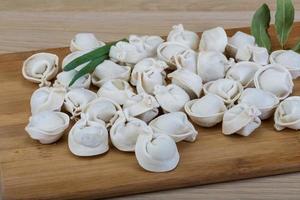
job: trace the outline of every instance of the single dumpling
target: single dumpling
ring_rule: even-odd
[[[250,87],[254,87],[254,76],[256,72],[261,67],[259,64],[252,62],[246,61],[242,61],[233,65],[228,71],[226,75],[226,78],[234,80],[240,82],[243,87],[245,88]]]
[[[225,50],[228,40],[227,35],[225,31],[222,27],[217,27],[204,31],[202,34],[199,46],[199,50],[202,51],[214,51],[223,53]]]
[[[261,121],[259,117],[261,113],[255,106],[250,106],[244,103],[240,103],[240,104],[234,106],[225,112],[223,118],[222,130],[223,134],[228,135],[234,134],[235,133],[244,136],[248,136],[256,129],[261,125]]]
[[[63,71],[58,74],[55,81],[53,86],[56,87],[63,87],[67,89],[68,90],[74,88],[84,88],[88,89],[90,87],[91,83],[91,76],[90,74],[86,74],[75,81],[71,86],[69,85],[72,80],[74,77],[78,72],[76,70],[73,70],[69,71]]]
[[[97,48],[101,47],[105,45],[105,43],[101,41],[98,41],[98,40],[93,33],[79,33],[74,36],[75,37],[71,40],[70,45],[70,51],[72,52],[86,50],[93,50]]]
[[[112,142],[113,145],[118,149],[122,151],[132,152],[134,151],[138,136],[141,134],[152,134],[152,131],[150,127],[143,121],[137,118],[129,116],[128,114],[121,111],[118,111],[116,115],[117,119],[114,121],[112,126],[110,130],[110,138]]]
[[[272,64],[259,68],[255,74],[254,79],[254,83],[256,88],[271,92],[279,98],[279,100],[282,100],[289,96],[292,93],[294,85],[292,79],[291,75],[287,69],[279,65],[275,64]]]
[[[184,68],[194,73],[197,73],[197,65],[198,53],[195,52],[195,51],[188,49],[190,50],[186,50],[179,54],[173,56],[172,61],[173,59],[177,68]]]
[[[180,43],[176,42],[165,42],[161,44],[160,44],[157,49],[157,57],[161,60],[166,62],[170,67],[170,68],[175,69],[177,68],[176,64],[175,59],[176,56],[184,54],[186,51],[190,51],[190,48]]]
[[[238,31],[233,36],[228,39],[228,44],[226,48],[226,54],[229,56],[234,58],[239,61],[249,61],[251,58],[252,54],[252,50],[251,48],[255,46],[255,38],[251,35]]]
[[[115,62],[117,62],[123,65],[124,64],[131,66],[132,66],[141,60],[147,57],[148,55],[146,51],[140,51],[135,45],[128,42],[120,41],[115,44],[116,45],[111,46],[109,54],[110,59]]]
[[[82,88],[74,88],[67,92],[64,98],[64,106],[65,110],[71,113],[71,119],[75,119],[79,117],[80,116],[82,111],[88,103],[92,101],[97,98],[97,95],[93,91]]]
[[[61,112],[53,111],[42,111],[44,112],[40,112],[33,115],[29,118],[29,123],[25,128],[26,132],[29,134],[32,139],[37,140],[41,143],[44,144],[48,144],[53,143],[60,139],[69,125],[69,116],[66,114]]]
[[[203,51],[199,53],[198,57],[197,68],[197,72],[198,74],[202,79],[204,83],[211,81],[213,81],[219,79],[224,78],[226,74],[226,71],[234,64],[234,60],[232,59],[227,59],[222,53],[214,51]]]
[[[144,169],[148,171],[155,172],[166,172],[175,169],[178,164],[179,160],[179,155],[178,150],[176,144],[173,139],[169,136],[165,134],[140,134],[138,137],[135,148],[135,154],[139,165]]]
[[[131,67],[127,66],[120,65],[115,63],[110,60],[106,60],[104,61],[96,67],[92,75],[92,83],[100,88],[106,81],[114,79],[119,79],[127,81],[129,80],[131,69]]]
[[[270,56],[270,62],[275,64],[279,64],[288,69],[294,79],[298,78],[300,75],[300,54],[292,50],[279,50],[272,52]]]
[[[130,82],[134,85],[136,86],[137,92],[138,93],[142,93],[147,92],[145,93],[153,94],[154,88],[157,85],[165,85],[166,83],[165,79],[166,77],[166,73],[164,70],[169,66],[163,61],[162,61],[152,58],[145,58],[139,62],[135,65],[132,71],[131,78]]]
[[[130,86],[128,82],[120,79],[113,79],[105,82],[100,88],[97,93],[98,96],[108,98],[114,101],[120,105],[123,105],[131,96],[135,95],[135,94],[132,87]]]
[[[298,96],[292,96],[285,99],[285,100],[280,103],[275,112],[274,117],[275,124],[274,126],[276,130],[280,131],[284,129],[284,128],[288,128],[296,130],[300,130],[300,97]]]
[[[141,93],[131,97],[127,100],[123,106],[124,112],[126,112],[131,116],[138,118],[146,122],[147,123],[157,116],[159,112],[158,107],[159,109],[159,105],[158,103],[154,97],[146,93]]]
[[[42,87],[36,90],[35,90],[31,97],[30,103],[31,109],[31,113],[34,114],[44,111],[60,111],[64,101],[64,97],[66,93],[66,90],[62,87],[56,87],[58,88],[52,87]]]
[[[142,60],[135,65],[134,66],[132,70],[130,82],[132,85],[136,86],[138,81],[138,74],[144,72],[150,71],[154,69],[159,71],[164,72],[162,71],[168,68],[168,67],[167,63],[161,60],[153,58],[146,58]],[[160,74],[164,77],[160,77],[163,78],[165,77],[165,74]]]
[[[188,94],[183,89],[178,86],[174,84],[170,84],[166,86],[162,86],[158,85],[154,88],[154,93],[155,97],[159,104],[165,112],[170,112],[183,111],[184,106],[186,102],[190,100],[190,98]]]
[[[156,56],[156,50],[159,45],[165,41],[159,36],[150,36],[146,35],[142,36],[134,35],[130,35],[129,38],[129,43],[134,45],[140,53],[141,52],[146,52],[144,53],[148,56],[146,57],[152,57]]]
[[[224,101],[226,105],[230,106],[233,105],[235,101],[239,98],[243,90],[243,86],[238,82],[230,79],[217,79],[219,80],[209,82],[207,83],[203,86],[205,95],[206,94],[210,94],[208,93],[214,94],[218,96]]]
[[[198,133],[195,129],[191,122],[188,119],[185,113],[183,112],[174,112],[170,113],[164,114],[152,120],[149,124],[149,125],[152,129],[154,133],[162,134],[166,134],[173,138],[175,142],[179,142],[185,140],[183,141],[193,142],[196,140]]]
[[[246,88],[242,93],[239,99],[239,103],[245,103],[249,105],[250,106],[254,106],[260,110],[261,114],[259,117],[263,120],[268,118],[271,117],[279,103],[279,100],[273,93],[259,89],[255,88]]]
[[[79,156],[93,156],[105,153],[109,150],[108,137],[108,132],[103,121],[102,123],[97,122],[89,121],[84,117],[83,118],[76,122],[75,124],[70,131],[68,137],[68,145],[70,150],[74,155]]]
[[[251,61],[260,65],[267,65],[269,62],[269,55],[268,50],[264,47],[262,47],[254,46],[250,48],[251,50],[252,55],[250,61]]]
[[[199,42],[199,36],[195,33],[191,31],[184,29],[183,25],[181,24],[177,24],[179,25],[174,25],[168,35],[167,40],[169,42],[177,42],[182,44],[194,50],[197,50]]]
[[[87,120],[91,121],[100,122],[104,121],[108,127],[112,124],[109,123],[114,116],[117,112],[118,111],[122,110],[120,105],[110,99],[102,97],[99,97],[95,99],[87,104],[84,108],[82,112],[85,116],[86,116]]]
[[[193,99],[199,97],[200,97],[202,89],[202,80],[200,76],[194,73],[187,69],[183,68],[180,68],[175,71],[171,73],[170,73],[166,76],[171,79],[172,84],[178,85],[180,87],[186,91],[189,95],[191,99]]]
[[[35,83],[39,83],[40,88],[41,87],[46,86],[50,86],[51,84],[50,80],[52,80],[56,75],[58,71],[58,63],[59,59],[57,55],[49,53],[38,53],[31,56],[24,61],[22,69],[22,74],[24,78],[30,81]]]
[[[200,126],[205,127],[211,127],[221,122],[223,117],[224,113],[227,109],[225,105],[223,100],[219,97],[213,94],[208,94],[199,99],[195,99],[190,101],[185,104],[185,111],[192,121]]]

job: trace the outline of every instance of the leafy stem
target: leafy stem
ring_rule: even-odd
[[[109,57],[109,53],[111,46],[115,45],[117,42],[122,41],[128,42],[128,40],[127,39],[123,39],[121,40],[112,42],[105,45],[89,52],[73,60],[65,66],[63,70],[65,71],[69,71],[73,70],[77,67],[82,64],[87,63],[87,65],[82,68],[73,78],[69,84],[69,86],[73,85],[76,80],[88,73],[92,73],[96,67]]]
[[[276,0],[275,27],[278,40],[282,48],[284,49],[293,25],[294,21],[294,8],[292,0]],[[271,42],[268,30],[270,23],[271,16],[270,15],[270,10],[267,4],[263,4],[255,13],[252,18],[251,27],[251,33],[255,38],[256,42],[259,46],[267,48],[270,53],[271,50]],[[300,51],[300,42],[292,49],[298,52]]]
[[[271,50],[271,42],[270,37],[268,33],[268,30],[270,22],[270,10],[267,4],[263,4],[255,13],[252,19],[251,28],[251,33],[255,38],[256,42],[259,46],[264,47],[269,51]]]
[[[70,81],[69,86],[72,86],[75,82],[78,79],[86,74],[91,73],[95,70],[95,68],[105,60],[108,58],[108,55],[103,55],[105,56],[102,56],[91,61],[84,67],[76,73],[72,80]]]

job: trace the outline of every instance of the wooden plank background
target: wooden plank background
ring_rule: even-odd
[[[32,0],[0,0],[0,53],[17,52],[63,46],[67,46],[73,35],[78,32],[94,32],[101,40],[113,40],[121,38],[131,33],[140,34],[153,34],[166,35],[172,25],[182,23],[188,28],[195,31],[202,31],[208,28],[220,25],[226,28],[244,26],[248,26],[254,10],[263,2],[269,3],[271,10],[275,9],[275,0],[204,0],[166,0],[162,1],[156,0],[151,1],[143,0]],[[299,199],[300,191],[300,173],[226,183],[190,188],[117,198],[122,199],[204,199],[209,200],[228,199]],[[300,1],[294,0],[296,11],[296,20],[300,22]]]

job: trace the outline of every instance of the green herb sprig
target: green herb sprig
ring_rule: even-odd
[[[284,46],[286,43],[289,35],[291,31],[294,20],[294,8],[292,0],[277,0],[276,5],[275,24],[276,31],[277,33],[277,37],[280,43],[282,48],[284,48]]]
[[[263,4],[255,13],[252,19],[251,28],[251,34],[255,37],[256,43],[260,46],[265,47],[269,52],[271,49],[271,42],[268,30],[270,23],[270,10],[267,4]]]
[[[86,74],[91,73],[95,70],[95,68],[105,60],[109,58],[109,53],[111,46],[115,45],[117,42],[122,41],[128,42],[128,40],[127,39],[123,39],[121,40],[109,43],[104,46],[100,47],[85,54],[73,60],[65,66],[63,70],[65,71],[69,71],[74,69],[80,65],[86,63],[88,63],[81,70],[77,72],[71,81],[70,80],[69,86],[73,85],[75,81]]]
[[[293,25],[294,21],[294,13],[295,13],[293,4],[292,0],[276,0],[275,26],[276,34],[282,49],[286,49],[285,45],[287,41]],[[251,27],[251,33],[255,38],[256,41],[259,46],[264,47],[270,52],[272,48],[271,47],[271,41],[270,37],[268,33],[268,29],[270,25],[270,18],[271,20],[270,10],[267,4],[263,4],[255,13],[252,18]],[[294,46],[293,50],[300,52],[300,41]]]
[[[300,53],[300,42],[299,40],[293,48],[293,50],[299,53]]]

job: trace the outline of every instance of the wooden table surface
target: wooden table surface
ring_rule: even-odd
[[[151,1],[143,0],[71,0],[0,0],[0,53],[18,52],[55,47],[67,46],[73,35],[78,32],[93,32],[102,40],[115,40],[124,37],[131,33],[142,34],[151,34],[166,35],[173,24],[183,23],[186,28],[196,31],[201,31],[214,26],[232,27],[249,26],[250,20],[254,11],[263,2],[269,3],[271,10],[275,8],[275,0],[205,0],[155,0]],[[115,198],[119,200],[132,199],[175,199],[202,199],[209,200],[260,199],[299,199],[300,193],[300,173],[261,178],[182,189]],[[300,9],[300,1],[294,0],[296,11],[295,19],[300,22],[300,13],[297,13]]]

